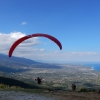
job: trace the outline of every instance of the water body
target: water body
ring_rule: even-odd
[[[100,71],[100,63],[88,63],[83,65],[88,66],[93,68],[93,70]]]

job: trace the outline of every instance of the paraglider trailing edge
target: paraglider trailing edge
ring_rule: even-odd
[[[39,37],[37,36],[41,37],[39,36],[44,37],[45,37],[51,40],[57,44],[59,46],[60,50],[62,49],[62,45],[59,40],[52,36],[47,34],[39,33],[35,33],[37,34],[33,34],[25,36],[21,38],[14,42],[12,46],[11,46],[9,50],[9,55],[8,53],[9,57],[11,57],[14,50],[19,44],[25,40],[26,40],[33,37]]]

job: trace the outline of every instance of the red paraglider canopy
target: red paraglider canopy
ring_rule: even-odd
[[[58,40],[54,37],[50,35],[46,34],[38,33],[39,34],[34,34],[25,36],[21,38],[14,42],[9,51],[9,57],[11,57],[14,50],[19,44],[25,40],[33,37],[37,37],[40,36],[45,37],[51,40],[57,44],[59,47],[61,51],[62,47],[62,46],[60,42],[58,41],[60,40]]]

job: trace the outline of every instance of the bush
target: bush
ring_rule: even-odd
[[[20,89],[22,87],[18,86],[12,86],[9,88],[16,89]]]
[[[88,90],[86,88],[82,88],[78,91],[81,92],[88,92]]]
[[[9,85],[1,84],[0,83],[0,88],[9,88]]]

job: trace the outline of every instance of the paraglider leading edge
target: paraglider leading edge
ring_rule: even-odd
[[[21,38],[14,42],[9,51],[9,57],[11,57],[14,50],[19,44],[25,40],[29,39],[29,38],[41,36],[41,37],[45,37],[51,40],[57,44],[59,46],[60,50],[62,49],[62,45],[59,40],[58,40],[54,37],[50,35],[46,34],[38,33],[37,34],[33,34],[25,36]]]

